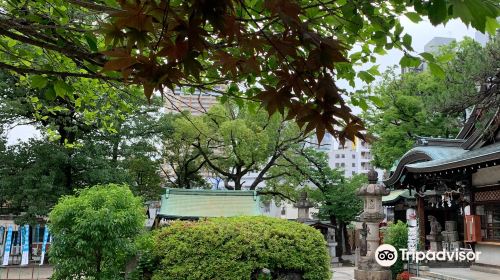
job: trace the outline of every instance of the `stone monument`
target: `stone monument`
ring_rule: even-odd
[[[430,223],[430,231],[429,235],[426,236],[426,238],[430,243],[430,251],[435,251],[433,252],[442,251],[442,237],[441,232],[442,228],[440,224],[434,216],[430,215],[428,216],[428,220]]]
[[[382,196],[388,195],[390,191],[386,189],[384,185],[377,183],[378,177],[378,173],[373,169],[368,172],[368,179],[369,183],[364,185],[357,190],[357,195],[363,199],[364,205],[363,213],[359,217],[358,221],[362,223],[362,228],[360,231],[360,247],[357,251],[360,255],[357,267],[354,271],[354,278],[357,280],[391,280],[392,276],[390,270],[379,265],[375,260],[375,252],[380,243],[379,234],[379,224],[384,218],[382,203]]]
[[[310,225],[316,223],[322,223],[318,220],[314,220],[310,219],[309,214],[309,209],[314,206],[308,199],[307,191],[300,194],[299,200],[293,205],[298,209],[298,213],[297,222],[308,224]],[[327,248],[330,255],[331,261],[331,266],[338,266],[339,262],[339,258],[336,255],[336,247],[338,244],[335,239],[335,228],[328,227],[326,234],[324,236],[327,243]]]
[[[327,233],[327,245],[330,257],[332,267],[333,266],[339,266],[339,259],[336,255],[336,246],[338,245],[335,239],[335,229],[333,228],[328,228]]]
[[[455,221],[445,221],[445,230],[441,232],[441,234],[443,239],[442,244],[444,249],[450,251],[455,251],[460,249],[461,243],[459,240],[459,237],[457,229],[457,222]]]

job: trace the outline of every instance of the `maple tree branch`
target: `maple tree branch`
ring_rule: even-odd
[[[3,35],[15,40],[31,45],[46,49],[52,50],[60,53],[70,58],[73,57],[77,57],[99,66],[103,66],[103,63],[95,60],[94,58],[99,57],[101,54],[94,54],[83,52],[73,47],[67,46],[67,45],[63,47],[52,44],[29,37],[11,32],[7,30],[12,26],[7,26],[7,23],[0,21],[0,35]],[[19,29],[14,29],[16,30],[21,32]]]
[[[101,12],[110,13],[119,12],[123,10],[111,7],[105,5],[97,4],[96,3],[84,0],[65,0],[68,2],[75,5],[92,10]]]
[[[20,74],[41,74],[52,75],[57,76],[62,78],[69,77],[73,77],[88,78],[105,80],[110,81],[124,81],[120,78],[117,78],[104,76],[99,74],[80,73],[68,72],[61,72],[49,70],[44,70],[29,68],[19,67],[0,62],[0,68],[10,70]]]

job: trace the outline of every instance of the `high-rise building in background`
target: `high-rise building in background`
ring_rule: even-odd
[[[187,111],[196,116],[206,113],[211,107],[217,103],[217,97],[219,94],[212,92],[204,93],[200,92],[196,92],[191,94],[185,93],[180,90],[176,90],[175,92],[168,92],[165,96],[165,107],[168,112],[177,113]]]
[[[435,53],[439,51],[440,47],[451,44],[453,42],[457,40],[453,38],[443,37],[433,37],[429,42],[424,45],[424,52]]]
[[[454,38],[442,37],[433,37],[429,42],[424,45],[424,52],[433,53],[434,53],[438,52],[440,47],[447,45],[455,41],[455,39]],[[405,67],[401,69],[401,73],[403,74],[411,72],[415,73],[419,73],[427,69],[427,65],[424,61],[417,67]]]
[[[329,162],[329,167],[343,170],[345,177],[351,177],[356,174],[367,174],[373,167],[371,163],[372,157],[369,144],[357,138],[354,142],[348,140],[344,145],[340,145],[339,141],[335,141],[328,152]],[[384,172],[377,170],[381,176]],[[380,176],[379,180],[383,179]]]

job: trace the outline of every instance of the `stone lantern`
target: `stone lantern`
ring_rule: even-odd
[[[379,230],[379,224],[384,218],[382,203],[382,196],[388,195],[390,191],[386,189],[384,185],[377,183],[378,177],[378,173],[373,169],[368,172],[368,184],[364,185],[357,190],[357,195],[363,199],[364,207],[363,212],[359,217],[358,221],[363,225],[360,234],[360,239],[359,262],[354,274],[356,280],[363,280],[367,279],[374,280],[390,280],[392,276],[389,270],[378,265],[375,259],[375,252],[380,243]]]
[[[302,192],[299,199],[294,205],[298,210],[298,216],[297,221],[303,223],[310,219],[309,216],[309,210],[313,205],[308,199],[307,195],[308,196],[307,192]]]

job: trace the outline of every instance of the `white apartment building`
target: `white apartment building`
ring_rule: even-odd
[[[206,93],[196,92],[192,94],[187,94],[177,89],[174,93],[170,92],[166,93],[165,98],[165,107],[167,112],[178,113],[185,111],[189,111],[192,115],[197,116],[201,115],[207,112],[211,107],[217,103],[217,98],[219,94],[212,92]]]
[[[348,141],[342,146],[337,140],[333,140],[328,150],[329,164],[330,168],[340,169],[344,171],[345,177],[351,177],[356,174],[367,174],[373,167],[371,163],[372,157],[369,144],[362,140],[356,138],[356,142]],[[379,180],[382,180],[383,171],[377,170],[379,173]]]

